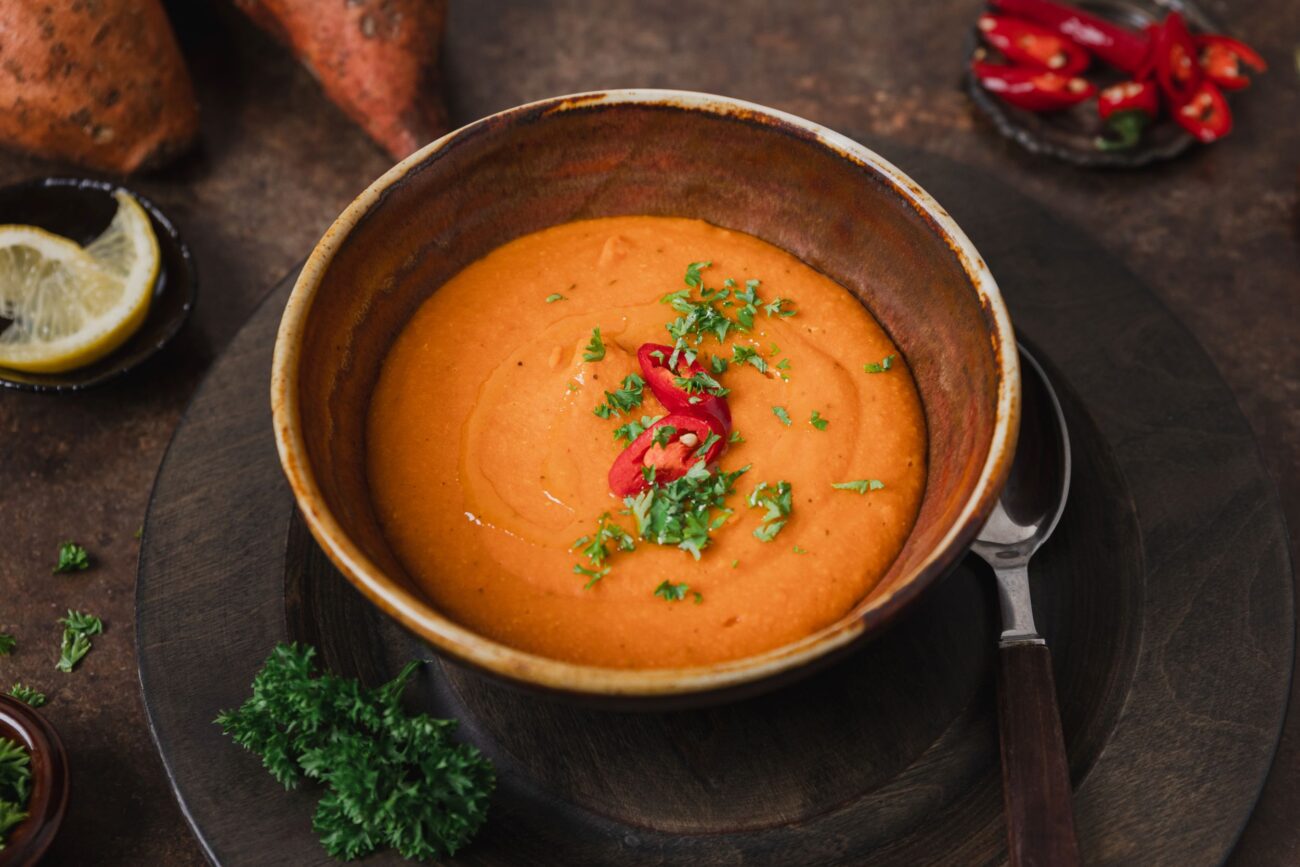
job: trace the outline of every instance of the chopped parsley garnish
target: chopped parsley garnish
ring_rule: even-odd
[[[779,297],[764,305],[757,292],[760,282],[755,279],[746,280],[744,290],[737,289],[735,279],[724,280],[722,289],[705,287],[701,271],[710,266],[712,262],[695,262],[688,266],[684,280],[687,288],[665,295],[661,301],[670,305],[680,315],[666,327],[674,341],[674,349],[667,365],[675,370],[679,354],[687,352],[688,343],[698,346],[706,336],[712,335],[722,343],[733,328],[743,331],[752,331],[756,314],[761,306],[769,315],[792,316],[796,311],[784,308],[790,301]],[[734,320],[727,315],[726,310],[735,310]],[[699,299],[693,298],[693,289],[699,292]]]
[[[661,447],[666,447],[673,437],[677,432],[677,428],[673,425],[669,425],[665,424],[656,429],[652,438],[652,444]],[[653,470],[653,467],[648,468]]]
[[[715,355],[710,355],[710,366],[714,374],[719,375],[726,373],[728,369],[729,364],[727,359],[721,356]]]
[[[573,380],[570,380],[566,385],[567,391],[571,392],[575,392],[581,389],[580,384]]]
[[[61,544],[58,554],[58,561],[52,572],[61,573],[85,570],[89,568],[89,559],[86,549],[70,541]]]
[[[605,356],[605,346],[602,340],[599,327],[593,328],[591,339],[584,350],[583,359],[588,362],[597,362],[602,360]]]
[[[630,442],[665,416],[643,416],[639,421],[633,420],[615,429],[614,434],[615,441],[625,439]]]
[[[0,737],[0,851],[4,850],[4,842],[9,832],[28,817],[26,809],[31,791],[30,753],[16,741]]]
[[[684,279],[685,284],[692,288],[698,289],[702,287],[703,283],[701,275],[701,270],[711,267],[712,261],[701,261],[699,262],[690,263],[687,267]]]
[[[725,498],[734,491],[734,482],[751,468],[746,466],[734,472],[708,471],[704,460],[699,460],[685,475],[664,485],[655,485],[638,494],[625,498],[625,505],[636,521],[640,538],[656,544],[676,546],[690,553],[698,560],[702,550],[708,546],[712,531],[721,527],[732,512],[725,504]]]
[[[252,695],[240,708],[220,713],[215,722],[241,746],[259,755],[268,771],[287,789],[295,789],[304,777],[318,782],[327,790],[320,799],[311,823],[326,851],[335,858],[356,859],[384,847],[396,848],[405,859],[431,861],[450,857],[468,842],[483,824],[496,777],[490,762],[471,745],[454,743],[450,737],[456,722],[404,711],[400,699],[419,663],[411,661],[390,683],[370,690],[355,680],[315,671],[313,648],[280,643],[252,682]]]
[[[89,636],[103,634],[103,623],[98,617],[81,612],[69,610],[66,618],[60,618],[58,622],[64,625],[61,641],[60,657],[56,665],[57,670],[67,673],[72,672],[81,659],[89,652],[92,646]]]
[[[721,438],[717,433],[711,431],[706,438],[693,453],[693,456],[697,458],[704,458],[708,452]]]
[[[740,344],[732,344],[732,362],[738,364],[747,363],[754,367],[761,373],[767,373],[768,365],[766,361],[754,347]]]
[[[665,579],[653,590],[653,595],[668,601],[682,601],[686,596],[689,591],[689,587],[687,583],[683,583],[673,584]]]
[[[773,412],[780,421],[786,426],[790,426],[792,422],[788,413],[784,407],[775,404],[772,408]]]
[[[620,388],[613,392],[604,391],[605,401],[595,407],[593,411],[595,415],[607,419],[616,414],[621,416],[640,406],[643,400],[643,394],[645,382],[640,375],[633,373],[625,377]]]
[[[785,358],[780,361],[776,366],[777,369],[782,370],[787,370],[791,368],[791,363],[789,359]]]
[[[769,317],[774,315],[786,317],[795,315],[796,311],[784,308],[783,305],[790,303],[788,299],[777,297],[771,302],[765,305],[763,309]]]
[[[567,300],[563,294],[559,293],[554,293],[545,297],[545,303],[549,304],[563,300]]]
[[[767,542],[772,541],[786,523],[792,512],[792,488],[789,482],[782,480],[773,485],[763,482],[759,484],[749,496],[748,503],[751,508],[764,508],[765,512],[761,519],[760,526],[753,531],[753,535],[761,541]]]
[[[827,428],[829,421],[820,415],[820,411],[814,410],[811,415],[810,424],[819,430],[823,431]]]
[[[591,536],[582,536],[574,542],[570,550],[581,548],[581,552],[588,560],[589,568],[575,563],[574,572],[589,578],[583,589],[589,589],[610,571],[605,564],[611,552],[607,543],[612,543],[617,550],[630,551],[635,550],[635,541],[631,534],[613,522],[610,514],[606,512],[598,518],[596,532]]]
[[[865,372],[870,373],[882,373],[891,369],[897,354],[891,354],[884,357],[879,363],[871,362],[864,365]]]
[[[861,494],[882,489],[885,487],[882,481],[874,479],[869,479],[865,480],[857,480],[839,483],[832,483],[832,487],[837,489],[854,491]]]
[[[17,643],[15,638],[11,634],[0,632],[0,656],[8,656],[15,648]]]
[[[32,688],[20,683],[15,683],[7,693],[12,697],[25,703],[32,707],[37,708],[43,706],[46,702],[46,695]]]
[[[804,549],[802,549],[799,545],[795,544],[792,549],[794,554],[804,554],[809,553]]]
[[[746,441],[742,435],[737,430],[733,430],[729,437],[729,443],[742,443]]]
[[[715,379],[704,371],[697,371],[690,377],[674,377],[674,384],[683,390],[689,395],[706,393],[721,397],[729,394],[730,390],[725,388]]]

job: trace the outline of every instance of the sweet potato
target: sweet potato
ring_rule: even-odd
[[[198,129],[197,108],[190,79],[160,0],[91,0],[48,2],[33,0],[1,0],[0,5],[0,142],[34,153],[116,173],[127,173],[161,164],[193,141]]]
[[[446,12],[446,0],[280,0],[235,0],[236,5],[290,48],[298,59],[316,76],[327,96],[395,158],[402,158],[445,131],[445,112],[439,87],[438,60]]]

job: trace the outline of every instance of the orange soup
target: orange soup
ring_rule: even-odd
[[[805,637],[841,617],[870,592],[897,556],[913,524],[925,483],[925,426],[917,392],[902,356],[865,308],[844,288],[768,242],[693,219],[619,216],[564,224],[511,241],[463,270],[423,303],[396,341],[381,371],[367,421],[368,474],[377,516],[399,559],[440,610],[477,632],[525,651],[575,663],[636,668],[695,666],[753,655]]]

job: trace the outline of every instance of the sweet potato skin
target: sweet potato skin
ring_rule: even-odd
[[[0,143],[47,157],[57,158],[113,173],[128,173],[162,164],[190,144],[198,132],[198,113],[190,79],[160,0],[3,0],[0,4]]]
[[[440,90],[438,62],[446,13],[446,0],[235,0],[236,5],[267,31],[286,44],[319,81],[326,95],[396,159],[404,157],[446,130],[446,116]]]

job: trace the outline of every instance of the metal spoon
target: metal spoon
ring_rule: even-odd
[[[998,683],[999,721],[1004,797],[1011,865],[1066,867],[1079,863],[1072,807],[1072,795],[1049,650],[1035,627],[1028,577],[1028,561],[1056,527],[1065,505],[1070,484],[1071,462],[1068,432],[1060,404],[1042,368],[1021,345],[1022,413],[1018,447],[1000,500],[972,548],[995,571],[1002,618]]]

